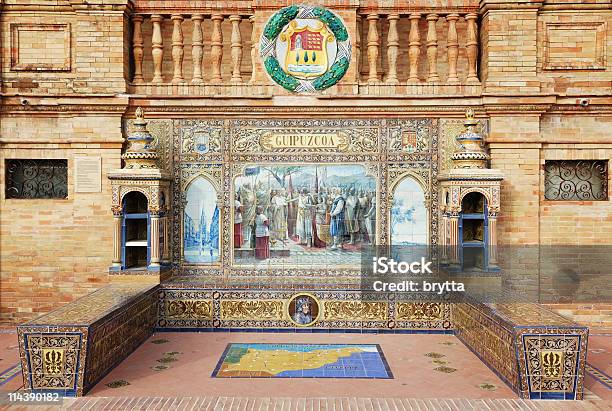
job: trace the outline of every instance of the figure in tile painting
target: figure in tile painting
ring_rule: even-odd
[[[282,245],[286,244],[288,237],[287,229],[288,211],[288,204],[284,189],[279,190],[273,190],[271,193],[272,197],[270,203],[269,211],[271,236],[274,242],[279,241]]]
[[[306,325],[311,324],[313,320],[311,310],[311,302],[309,297],[301,297],[297,299],[295,306],[295,312],[293,315],[293,320],[297,323],[302,325]]]
[[[255,257],[260,260],[266,259],[270,258],[269,235],[269,220],[263,212],[263,206],[257,206],[256,211],[257,214],[255,220],[255,234],[256,240],[255,253]]]
[[[306,188],[303,188],[298,199],[298,210],[296,230],[296,234],[299,238],[299,244],[311,247],[313,246],[313,237],[312,226],[313,222],[312,217],[313,199]]]
[[[251,240],[253,232],[252,231],[254,224],[256,214],[255,203],[255,193],[250,183],[247,183],[241,187],[239,194],[240,200],[242,204],[242,216],[243,221],[242,225],[243,235],[243,245],[247,242],[247,247],[251,247],[254,245],[249,244]]]
[[[234,207],[234,248],[239,248],[242,246],[243,242],[242,219],[242,205],[240,201],[240,196],[235,200]]]
[[[339,188],[336,188],[334,193],[335,195],[330,214],[331,218],[330,230],[330,234],[333,239],[333,243],[330,249],[336,249],[341,246],[341,240],[345,233],[345,200]]]

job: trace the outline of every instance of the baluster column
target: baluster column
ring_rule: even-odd
[[[251,57],[251,62],[252,70],[251,74],[250,83],[254,83],[256,76],[256,70],[257,48],[257,39],[255,27],[256,27],[256,20],[255,16],[250,16],[249,21],[251,24],[251,49],[250,53]]]
[[[212,66],[211,79],[213,82],[218,81],[222,81],[221,70],[221,64],[223,52],[223,37],[221,27],[221,25],[224,19],[223,15],[217,14],[213,14],[211,17],[213,24],[211,39],[211,60]]]
[[[232,71],[231,82],[236,83],[241,83],[242,81],[241,71],[242,53],[242,48],[243,50],[240,28],[241,16],[237,15],[231,15],[229,18],[232,26],[231,43]]]
[[[476,20],[478,16],[474,13],[470,13],[465,16],[467,24],[467,36],[466,47],[468,63],[468,68],[467,83],[479,83],[477,72],[477,57],[478,51],[477,28]]]
[[[427,54],[429,73],[427,79],[428,82],[439,82],[439,77],[437,71],[437,38],[436,23],[438,19],[438,14],[429,14],[426,19],[428,23],[427,42]]]
[[[460,16],[457,14],[449,14],[446,18],[448,24],[447,47],[447,52],[449,72],[447,82],[453,84],[459,83],[459,79],[457,74],[458,42],[458,38],[456,26],[456,22]]]
[[[421,42],[420,41],[419,22],[422,14],[416,13],[412,13],[409,17],[410,21],[409,44],[409,77],[408,81],[411,83],[416,83],[419,81],[418,74],[418,64],[420,53]]]
[[[191,18],[193,23],[192,38],[192,51],[193,73],[192,84],[200,84],[203,82],[202,71],[203,45],[203,37],[202,26],[203,16],[200,14],[194,14]]]
[[[174,67],[173,74],[172,83],[176,84],[184,82],[183,73],[184,44],[184,38],[182,30],[182,25],[183,19],[182,15],[177,15],[175,14],[170,17],[173,22],[172,47],[173,69]]]
[[[368,36],[368,41],[367,45],[368,49],[368,60],[369,64],[368,81],[370,83],[377,83],[379,79],[378,78],[377,64],[378,64],[379,47],[380,45],[379,36],[377,28],[377,23],[379,19],[378,14],[373,14],[368,15],[367,19],[369,23]]]
[[[136,15],[132,17],[133,25],[133,40],[132,44],[134,59],[134,73],[133,82],[136,84],[140,84],[144,82],[143,74],[142,70],[143,56],[143,45],[144,43],[142,33],[142,24],[145,18],[141,15]]]
[[[399,82],[397,76],[397,60],[399,49],[399,37],[397,29],[397,23],[400,18],[399,14],[391,14],[386,17],[389,22],[389,28],[387,42],[388,74],[386,81],[389,84],[398,84]]]
[[[154,70],[154,75],[152,81],[154,83],[163,83],[162,72],[163,50],[163,39],[162,35],[161,26],[163,20],[163,16],[155,14],[151,16],[151,20],[153,25],[152,40],[152,54]]]

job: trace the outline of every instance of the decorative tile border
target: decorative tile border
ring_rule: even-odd
[[[602,371],[595,367],[589,364],[588,363],[585,367],[586,372],[589,374],[600,383],[612,391],[612,377],[611,377]]]
[[[18,363],[13,366],[1,372],[0,373],[0,386],[5,384],[17,375],[22,373],[22,368],[20,363]]]
[[[290,318],[288,310],[290,300],[296,295],[303,292],[296,289],[278,290],[227,289],[175,287],[169,284],[160,288],[158,328],[163,330],[196,329],[255,329],[268,330],[279,329],[296,330],[296,324]],[[323,290],[310,290],[306,293],[314,298],[319,315],[317,321],[306,329],[311,330],[398,330],[439,331],[452,330],[451,321],[451,305],[447,303],[425,302],[363,301],[361,291]]]

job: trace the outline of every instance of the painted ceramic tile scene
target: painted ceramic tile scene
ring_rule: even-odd
[[[377,190],[375,176],[368,175],[364,166],[357,165],[255,165],[246,168],[242,176],[237,177],[234,184],[233,225],[233,243],[234,263],[240,265],[270,266],[326,266],[330,264],[349,266],[359,266],[362,250],[375,244],[376,230],[377,201],[376,196]]]
[[[213,185],[206,179],[202,177],[198,177],[189,184],[186,193],[186,202],[184,214],[183,232],[184,242],[184,260],[188,263],[213,263],[219,260],[219,220],[220,212],[217,199],[217,192]]]
[[[423,246],[427,244],[427,239],[428,217],[425,202],[425,196],[422,188],[414,178],[408,177],[402,180],[396,187],[393,193],[393,199],[391,213],[391,231],[392,245],[401,246]]]

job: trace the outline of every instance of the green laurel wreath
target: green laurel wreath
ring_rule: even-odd
[[[286,25],[297,16],[299,9],[298,5],[294,5],[283,8],[272,16],[264,28],[263,34],[268,40],[272,41],[276,39]],[[313,81],[312,84],[315,90],[320,91],[335,85],[347,72],[350,62],[345,56],[334,62],[327,72]],[[300,84],[299,80],[288,74],[282,69],[278,60],[275,56],[268,56],[264,62],[264,67],[274,81],[287,90],[293,92]],[[340,19],[333,13],[321,7],[315,7],[312,12],[319,20],[326,24],[335,36],[337,41],[346,41],[349,37],[346,28]]]

